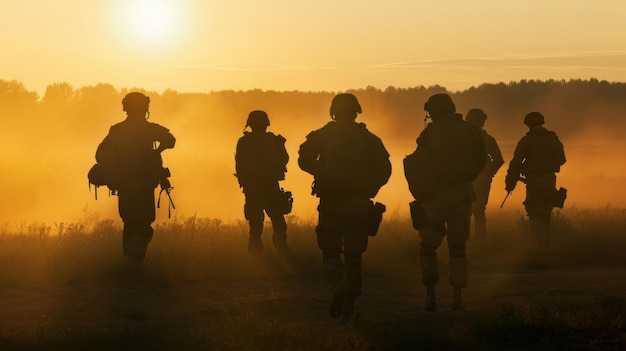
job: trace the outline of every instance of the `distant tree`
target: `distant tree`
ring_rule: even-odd
[[[66,82],[62,82],[60,83],[54,83],[47,86],[45,93],[41,101],[41,105],[54,106],[66,106],[70,104],[74,98],[75,92],[73,86]]]
[[[35,112],[38,106],[38,94],[35,92],[28,91],[22,83],[15,80],[8,81],[0,79],[0,113],[9,118],[23,118],[30,119]]]

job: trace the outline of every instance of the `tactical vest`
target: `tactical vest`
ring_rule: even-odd
[[[523,155],[525,159],[522,164],[522,174],[532,173],[555,172],[560,172],[560,166],[565,163],[565,158],[563,146],[555,133],[544,128],[539,128],[528,132],[524,137],[522,142],[524,146],[525,154]]]
[[[285,138],[279,135],[275,135],[269,132],[263,133],[246,132],[242,138],[238,142],[235,159],[236,159],[236,174],[242,186],[248,185],[257,182],[277,181],[285,179],[286,167],[288,156],[284,146]]]
[[[389,175],[381,174],[387,171],[379,166],[388,160],[381,160],[386,155],[386,150],[379,150],[376,137],[367,130],[364,124],[350,123],[330,123],[322,129],[324,143],[319,158],[319,168],[315,176],[315,185],[314,192],[320,196],[344,196],[348,197],[359,196],[373,198],[379,189],[386,181]]]

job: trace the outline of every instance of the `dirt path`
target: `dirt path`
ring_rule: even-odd
[[[105,333],[156,324],[177,327],[182,327],[214,322],[250,311],[257,314],[261,308],[266,318],[274,320],[294,320],[302,323],[323,324],[330,322],[327,311],[330,295],[320,277],[293,279],[208,281],[202,283],[173,286],[153,276],[142,281],[130,283],[126,281],[115,284],[73,284],[60,287],[12,288],[0,290],[0,329],[5,338],[54,337],[70,332]],[[546,297],[584,302],[602,301],[609,303],[614,300],[623,303],[626,298],[626,267],[613,267],[511,272],[472,272],[470,284],[465,293],[467,312],[451,311],[451,290],[444,275],[438,285],[439,307],[436,313],[427,313],[422,310],[424,291],[417,272],[398,272],[389,276],[366,275],[364,279],[364,294],[358,301],[362,324],[371,325],[405,319],[431,321],[447,319],[451,315],[478,319],[493,312],[507,302],[523,303],[526,299]]]

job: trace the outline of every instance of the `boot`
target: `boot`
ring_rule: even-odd
[[[279,255],[280,255],[286,258],[291,258],[291,252],[288,247],[285,238],[277,238],[275,235],[273,238],[273,243],[275,248]]]
[[[433,285],[427,285],[426,288],[427,288],[425,306],[425,311],[435,311],[436,309],[436,299],[435,286]]]
[[[356,296],[351,296],[349,295],[344,298],[343,304],[343,310],[342,315],[340,321],[346,325],[357,327],[359,323],[360,316],[358,312],[355,312],[355,306]]]
[[[352,296],[346,296],[343,301],[342,310],[342,319],[345,321],[349,321],[353,315],[354,313],[354,309],[356,297]]]
[[[341,317],[344,313],[343,308],[344,310],[344,300],[346,299],[346,295],[342,290],[338,289],[336,289],[334,293],[333,298],[330,305],[329,312],[329,313],[332,318],[336,318]]]
[[[465,310],[465,306],[463,301],[462,298],[462,289],[460,288],[456,288],[455,286],[453,294],[453,305],[452,309],[455,310]]]

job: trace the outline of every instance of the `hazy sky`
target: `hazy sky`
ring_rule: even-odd
[[[321,0],[311,1],[275,0],[268,1],[238,0],[0,0],[0,79],[22,81],[29,90],[43,92],[50,83],[67,82],[77,87],[109,82],[117,87],[139,87],[160,91],[170,88],[183,92],[201,92],[226,89],[324,90],[337,91],[371,85],[380,88],[439,84],[455,91],[475,85],[523,79],[545,79],[596,78],[611,81],[626,81],[626,2],[615,0],[473,0],[422,1],[418,0]]]

